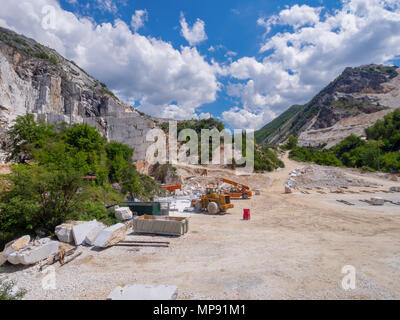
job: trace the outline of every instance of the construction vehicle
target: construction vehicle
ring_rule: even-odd
[[[248,186],[241,184],[237,183],[237,182],[226,179],[221,179],[224,183],[232,185],[230,189],[225,191],[225,193],[229,195],[231,198],[236,199],[240,198],[244,199],[248,199],[252,197],[252,192]]]
[[[211,214],[217,214],[219,213],[224,214],[229,209],[235,207],[230,202],[230,196],[222,193],[218,193],[216,187],[208,187],[205,194],[198,199],[194,201],[194,206],[196,210],[201,211],[205,210]]]
[[[172,193],[176,190],[182,190],[182,186],[180,185],[161,185],[161,189],[162,188],[170,192],[171,193]]]

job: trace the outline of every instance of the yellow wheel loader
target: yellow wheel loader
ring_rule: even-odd
[[[194,207],[199,211],[206,211],[211,214],[219,214],[217,213],[225,214],[227,210],[233,208],[233,204],[231,204],[230,200],[230,196],[225,194],[219,193],[217,192],[216,188],[207,188],[206,193],[200,198],[194,201]]]

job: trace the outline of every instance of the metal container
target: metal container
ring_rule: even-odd
[[[120,207],[129,207],[132,212],[134,213],[136,212],[138,216],[149,215],[160,216],[161,214],[161,204],[158,202],[124,202],[120,204]]]

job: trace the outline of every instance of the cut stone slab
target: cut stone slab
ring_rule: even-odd
[[[7,243],[4,249],[0,254],[0,266],[4,264],[7,260],[9,255],[22,249],[28,246],[28,245],[30,241],[30,236],[26,235],[14,241]]]
[[[118,224],[117,224],[102,230],[97,236],[94,241],[94,245],[95,247],[106,248],[115,244],[119,243],[119,242],[124,240],[126,236],[127,227],[124,223],[120,223]]]
[[[42,241],[41,244],[28,246],[28,247],[19,251],[13,253],[8,256],[8,261],[15,265],[19,264],[28,265],[34,264],[42,260],[47,258],[52,255],[57,253],[59,250],[59,241],[54,241],[49,240],[47,241]]]
[[[95,220],[92,221],[83,223],[72,227],[72,234],[76,245],[78,246],[83,244],[87,235],[94,229],[98,226],[98,222]]]
[[[188,232],[189,228],[189,219],[181,217],[175,217],[167,216],[169,217],[146,216],[142,216],[133,220],[133,229],[135,233],[155,234],[173,236],[181,236]]]
[[[178,288],[175,286],[157,286],[135,285],[127,285],[124,287],[118,287],[113,290],[108,297],[107,300],[168,300],[176,300],[178,295]]]
[[[382,198],[378,197],[374,197],[372,198],[371,199],[371,203],[372,205],[383,206],[385,202],[386,201]]]
[[[94,242],[99,233],[107,227],[102,223],[98,222],[96,226],[89,232],[85,239],[84,243],[90,246],[94,246]]]
[[[72,232],[72,228],[75,226],[85,223],[86,222],[80,221],[70,221],[56,227],[55,229],[55,233],[59,241],[66,243],[72,243],[74,240]]]
[[[115,214],[116,218],[122,221],[124,221],[129,220],[133,218],[133,215],[130,209],[131,208],[125,207],[120,207],[115,209]]]

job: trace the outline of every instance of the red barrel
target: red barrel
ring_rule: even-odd
[[[251,219],[250,210],[251,209],[244,209],[243,218],[243,220],[249,220]]]

